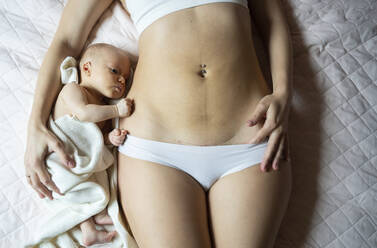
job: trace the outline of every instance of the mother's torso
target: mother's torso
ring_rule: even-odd
[[[139,59],[135,72],[132,86],[127,97],[134,98],[135,110],[131,116],[120,119],[120,127],[128,130],[130,134],[139,137],[164,142],[193,145],[206,145],[239,144],[247,143],[261,126],[248,127],[246,122],[250,117],[260,99],[271,91],[268,87],[260,69],[255,53],[251,35],[250,17],[248,9],[238,4],[226,2],[218,2],[180,10],[166,15],[154,22],[143,31],[139,38]],[[205,65],[206,72],[202,78],[201,65]]]

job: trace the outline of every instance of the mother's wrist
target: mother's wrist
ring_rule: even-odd
[[[274,95],[280,97],[285,98],[289,100],[291,99],[292,95],[292,94],[291,90],[286,88],[287,89],[276,89],[271,93]]]

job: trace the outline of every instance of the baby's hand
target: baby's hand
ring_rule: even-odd
[[[118,112],[119,117],[127,117],[131,115],[132,108],[134,103],[134,102],[133,98],[132,100],[128,98],[124,98],[120,100],[116,105]]]
[[[128,133],[128,131],[123,129],[115,128],[107,135],[109,135],[109,139],[112,145],[113,144],[115,146],[121,146],[119,145],[123,144],[125,138]]]

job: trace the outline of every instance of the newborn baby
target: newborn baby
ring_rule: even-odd
[[[90,46],[85,50],[79,64],[79,71],[80,79],[78,83],[73,82],[65,85],[60,92],[53,109],[53,120],[55,121],[59,118],[68,115],[76,117],[79,121],[96,123],[102,132],[105,144],[117,146],[121,145],[124,141],[127,131],[116,128],[111,131],[112,127],[111,119],[118,117],[128,117],[131,113],[133,105],[133,99],[123,98],[115,105],[107,105],[107,99],[120,99],[126,92],[126,80],[130,75],[130,61],[126,52],[111,45],[103,43],[98,43]],[[100,225],[113,223],[105,208],[102,212],[88,219],[80,224],[83,236],[83,244],[88,245],[100,243],[110,242],[116,234],[115,230],[111,232],[100,231],[96,229],[94,221]]]

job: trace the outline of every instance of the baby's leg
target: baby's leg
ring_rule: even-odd
[[[108,225],[113,224],[111,217],[107,214],[107,208],[105,208],[105,209],[96,215],[94,216],[94,220],[96,224],[103,225]]]
[[[89,246],[94,244],[98,244],[110,242],[116,234],[117,233],[116,231],[108,232],[104,231],[100,231],[95,228],[95,224],[92,217],[90,217],[90,218],[81,223],[80,226],[83,236],[83,243],[85,246]]]

